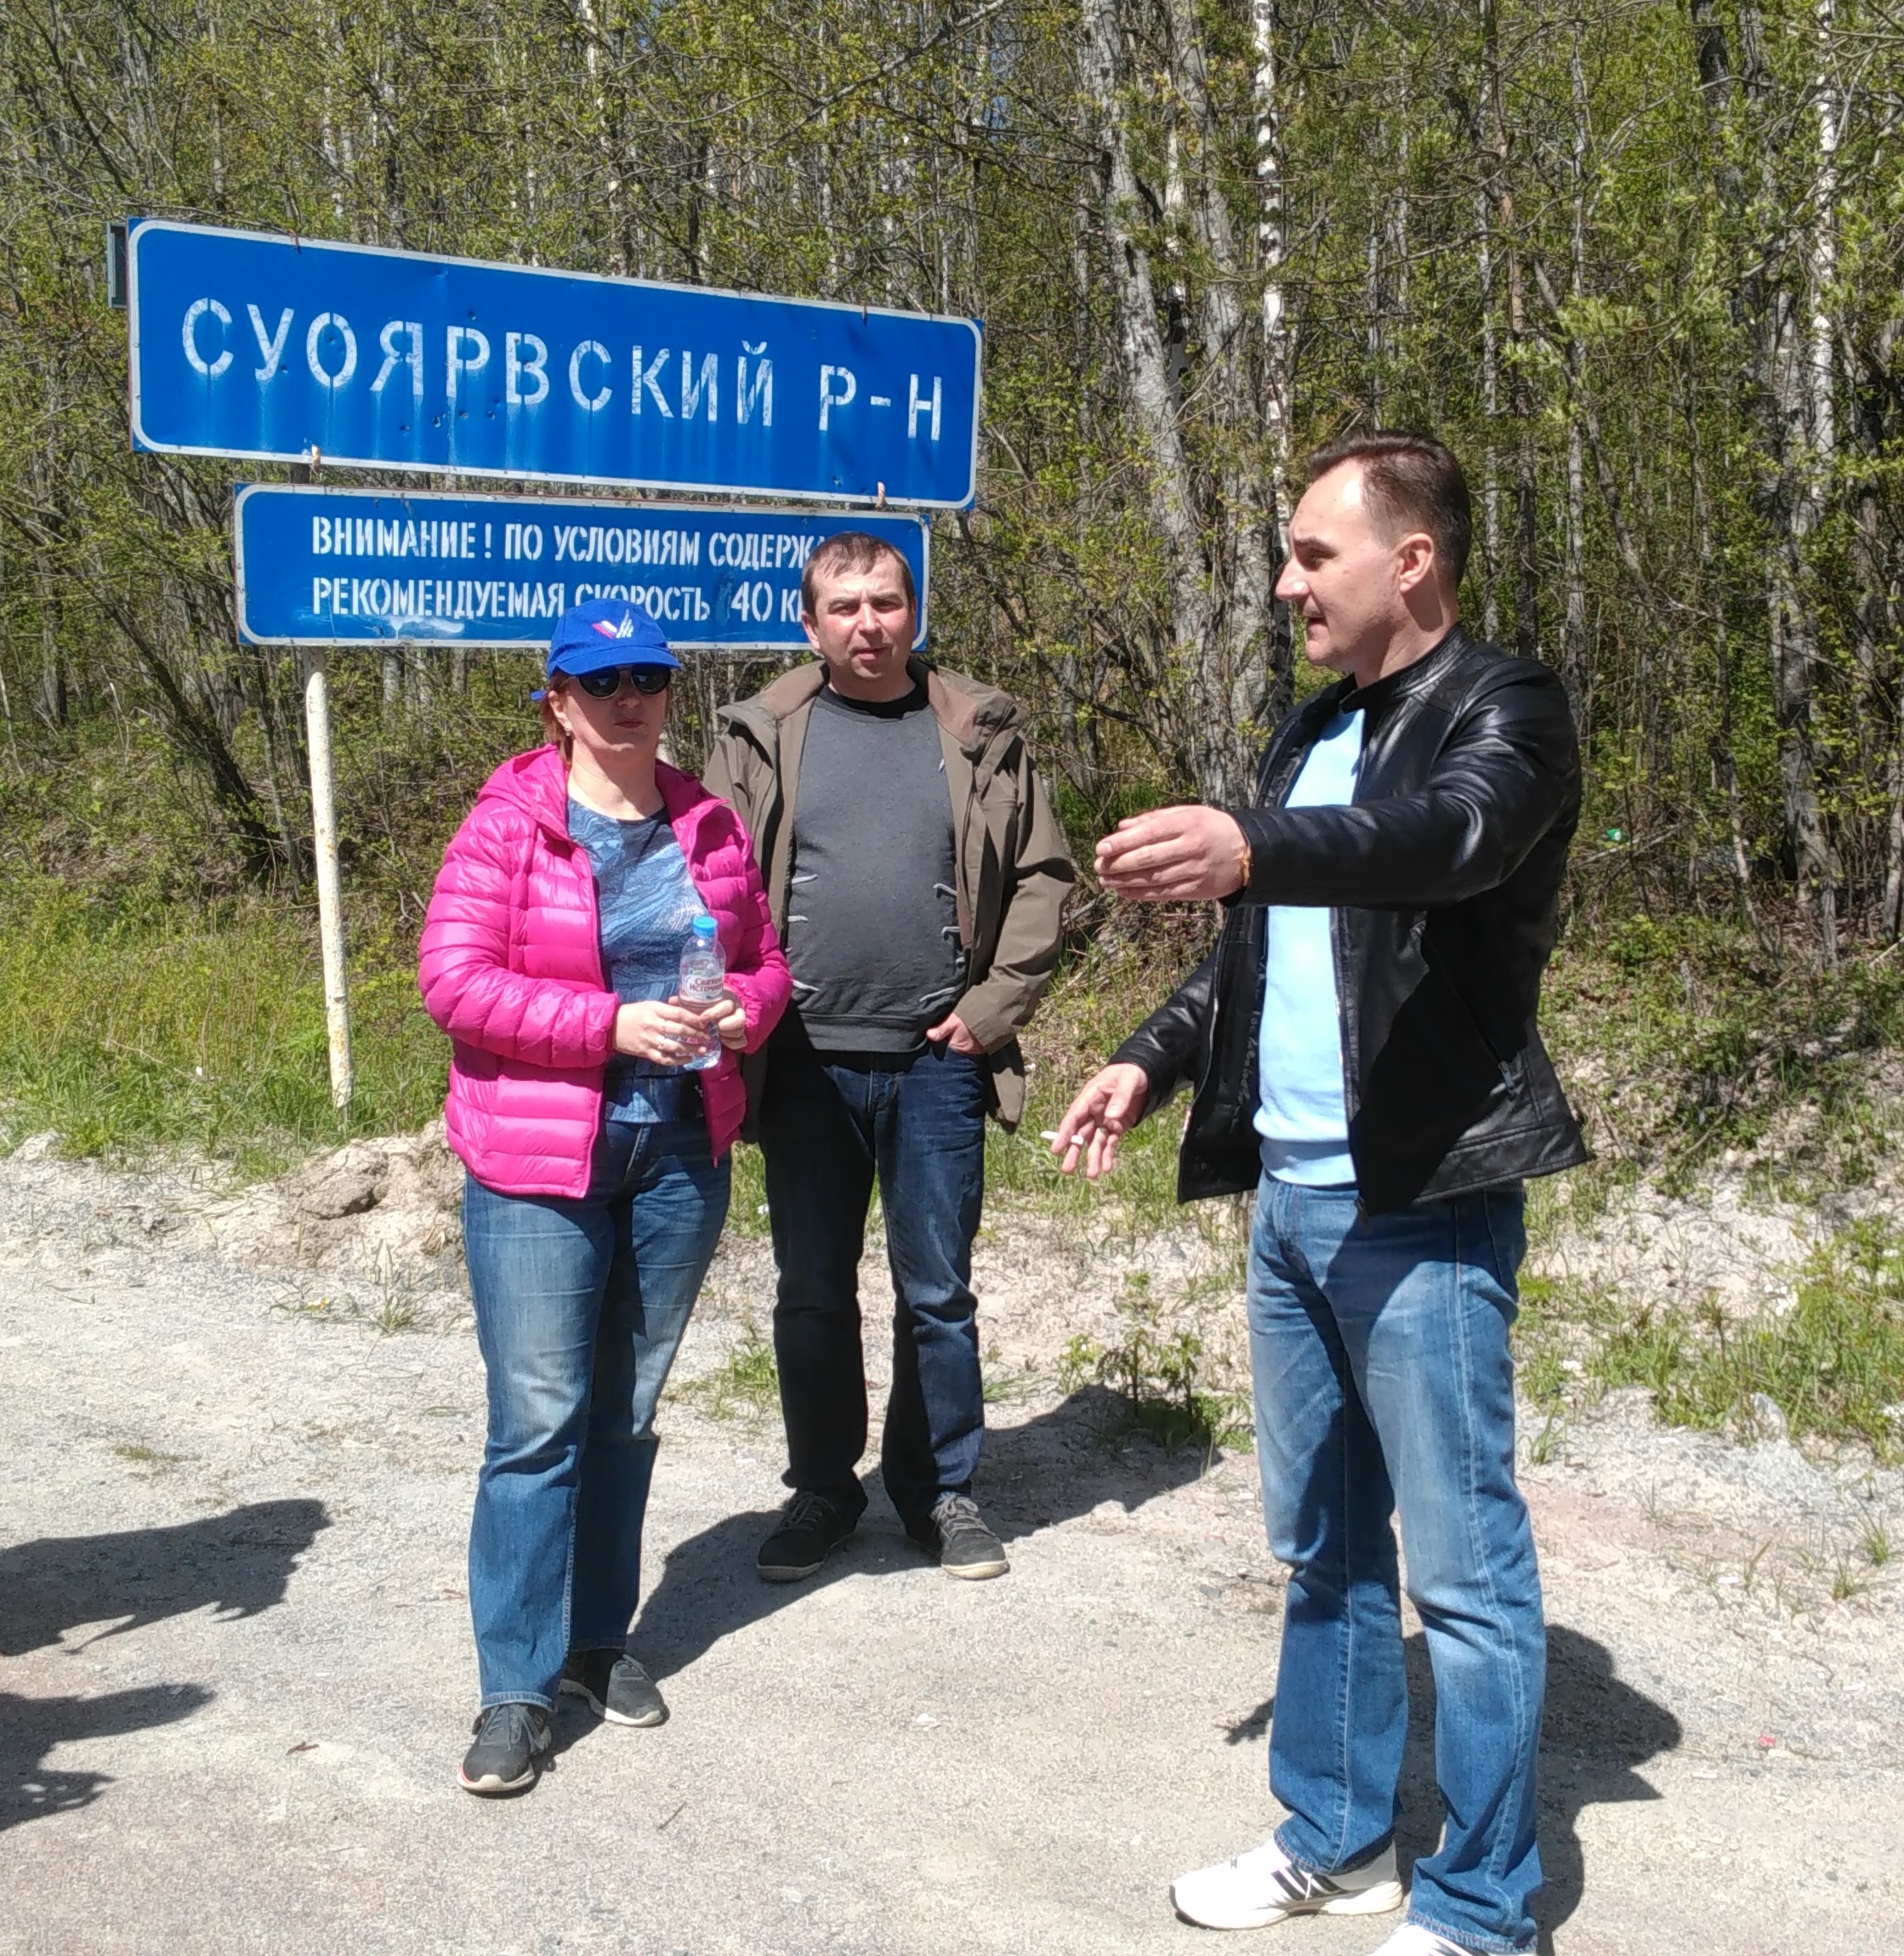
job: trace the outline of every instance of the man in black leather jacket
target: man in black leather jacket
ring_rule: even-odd
[[[1179,1160],[1179,1199],[1258,1189],[1248,1297],[1265,1523],[1273,1551],[1291,1567],[1271,1748],[1271,1788],[1291,1817],[1267,1842],[1174,1885],[1178,1913],[1211,1927],[1259,1927],[1300,1913],[1375,1913],[1400,1906],[1392,1830],[1406,1720],[1395,1515],[1437,1681],[1437,1766],[1449,1821],[1439,1852],[1416,1863],[1409,1916],[1381,1956],[1532,1948],[1536,1757],[1544,1679],[1544,1635],[1532,1533],[1515,1478],[1511,1352],[1525,1178],[1577,1165],[1586,1150],[1536,1027],[1539,982],[1557,935],[1557,896],[1580,805],[1578,752],[1565,691],[1551,671],[1471,640],[1458,623],[1456,595],[1471,535],[1467,490],[1452,455],[1424,437],[1351,436],[1313,456],[1278,591],[1304,619],[1307,657],[1341,676],[1288,716],[1269,743],[1249,809],[1171,808],[1128,821],[1099,845],[1099,874],[1117,894],[1146,901],[1221,899],[1228,910],[1217,949],[1078,1095],[1059,1129],[1056,1152],[1094,1177],[1112,1165],[1120,1136],[1184,1084],[1192,1090]]]

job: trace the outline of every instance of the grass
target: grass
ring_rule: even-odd
[[[448,1045],[421,1009],[408,939],[352,936],[351,1006],[356,1095],[344,1116],[329,1101],[326,1026],[313,917],[263,900],[225,900],[194,909],[134,890],[86,896],[51,878],[16,874],[0,884],[0,1146],[50,1129],[69,1156],[128,1156],[156,1146],[189,1146],[252,1178],[279,1172],[309,1153],[356,1136],[413,1130],[441,1111]],[[990,1128],[987,1187],[993,1195],[1077,1219],[1096,1218],[1139,1233],[1174,1216],[1177,1107],[1128,1138],[1115,1174],[1098,1186],[1061,1175],[1039,1130],[1054,1127],[1075,1085],[1168,989],[1168,972],[1151,969],[1132,954],[1093,953],[1068,967],[1035,1033],[1027,1117],[1015,1134]],[[767,1231],[764,1179],[757,1150],[736,1150],[729,1226],[746,1235]]]
[[[744,1320],[742,1337],[717,1367],[708,1373],[679,1384],[676,1393],[715,1419],[729,1419],[741,1413],[750,1418],[760,1417],[778,1405],[779,1382],[773,1346],[759,1333],[751,1316]]]
[[[1834,972],[1801,957],[1771,958],[1747,931],[1708,918],[1630,916],[1564,941],[1548,976],[1543,1020],[1573,1100],[1584,1108],[1601,1165],[1595,1175],[1567,1177],[1550,1199],[1566,1207],[1601,1199],[1619,1177],[1646,1171],[1670,1192],[1685,1192],[1716,1164],[1741,1167],[1760,1192],[1805,1198],[1823,1189],[1867,1184],[1891,1139],[1873,1083],[1874,1062],[1904,1041],[1904,958],[1854,949]]]
[[[1662,1424],[1762,1436],[1768,1424],[1761,1408],[1769,1402],[1793,1439],[1863,1445],[1884,1462],[1904,1458],[1904,1233],[1867,1220],[1854,1225],[1813,1253],[1800,1274],[1795,1302],[1782,1313],[1742,1320],[1729,1319],[1711,1297],[1688,1309],[1627,1308],[1610,1294],[1534,1276],[1522,1280],[1523,1308],[1516,1334],[1523,1388],[1536,1405],[1554,1415],[1573,1401],[1619,1388],[1645,1388]]]
[[[1070,1340],[1060,1362],[1059,1386],[1068,1393],[1088,1380],[1111,1386],[1121,1396],[1133,1424],[1168,1449],[1191,1444],[1206,1452],[1219,1446],[1242,1444],[1249,1438],[1249,1406],[1241,1395],[1211,1391],[1204,1382],[1204,1349],[1201,1339],[1186,1328],[1165,1325],[1160,1305],[1151,1293],[1146,1274],[1129,1275],[1116,1305],[1119,1329],[1108,1345],[1080,1333]]]
[[[1081,1171],[1066,1177],[1043,1134],[1056,1129],[1072,1095],[1207,950],[1207,919],[1199,914],[1189,921],[1174,915],[1140,935],[1105,935],[1067,958],[1024,1042],[1028,1062],[1026,1117],[1015,1135],[991,1128],[986,1159],[987,1193],[1094,1230],[1107,1230],[1128,1240],[1182,1221],[1219,1233],[1229,1226],[1218,1205],[1202,1203],[1185,1211],[1176,1202],[1176,1149],[1188,1099],[1183,1095],[1143,1123],[1123,1141],[1114,1170],[1094,1186]]]
[[[307,908],[256,897],[190,902],[137,882],[84,895],[49,877],[15,869],[0,884],[0,1143],[51,1128],[68,1153],[94,1156],[182,1143],[259,1174],[355,1134],[414,1129],[440,1109],[448,1053],[415,996],[412,930],[373,907],[352,918],[352,1009],[358,1095],[346,1117],[330,1108],[314,919]],[[1742,1156],[1768,1191],[1866,1180],[1888,1139],[1870,1088],[1873,1055],[1904,1038],[1904,958],[1849,960],[1839,975],[1770,968],[1748,936],[1697,918],[1665,924],[1633,916],[1564,945],[1549,976],[1548,1029],[1600,1157],[1592,1168],[1536,1187],[1530,1215],[1536,1236],[1562,1219],[1582,1223],[1643,1171],[1683,1186],[1724,1155]],[[1133,1237],[1177,1220],[1225,1237],[1234,1226],[1215,1204],[1176,1205],[1174,1157],[1185,1101],[1157,1112],[1126,1140],[1116,1172],[1098,1185],[1061,1174],[1041,1134],[1055,1127],[1071,1094],[1205,949],[1209,920],[1199,913],[1134,920],[1121,913],[1097,941],[1071,952],[1027,1038],[1029,1106],[1017,1133],[990,1132],[987,1186],[996,1198]],[[731,1225],[747,1233],[764,1229],[764,1194],[757,1157],[737,1156]]]
[[[157,1449],[142,1443],[124,1443],[114,1446],[112,1451],[116,1456],[129,1464],[147,1468],[155,1475],[165,1472],[182,1463],[186,1457]]]
[[[352,998],[357,1094],[348,1116],[339,1117],[329,1100],[324,1012],[313,930],[303,914],[259,902],[213,905],[199,910],[88,901],[48,878],[15,878],[0,887],[0,1140],[53,1129],[67,1154],[96,1157],[167,1145],[190,1145],[252,1175],[274,1173],[311,1151],[351,1137],[418,1128],[441,1108],[447,1048],[422,1013],[407,970],[358,976]]]
[[[763,1159],[757,1146],[738,1142],[732,1151],[730,1202],[725,1228],[741,1235],[762,1237],[770,1231]]]
[[[0,883],[0,1146],[51,1129],[68,1154],[128,1157],[155,1146],[188,1146],[252,1177],[355,1135],[416,1129],[440,1109],[448,1050],[416,998],[409,933],[368,920],[353,938],[352,1002],[358,1095],[344,1117],[330,1106],[314,922],[307,910],[256,897],[187,902],[133,882],[87,896],[52,878],[17,868]],[[1549,1032],[1600,1150],[1594,1167],[1532,1190],[1532,1233],[1586,1221],[1643,1172],[1675,1186],[1741,1157],[1763,1188],[1787,1194],[1866,1176],[1890,1138],[1873,1089],[1874,1059],[1904,1037],[1904,958],[1850,959],[1838,974],[1768,967],[1759,948],[1727,926],[1630,917],[1562,950],[1551,975]],[[1756,1404],[1774,1404],[1794,1437],[1860,1441],[1886,1459],[1904,1449],[1904,1237],[1867,1225],[1839,1237],[1805,1268],[1795,1306],[1780,1317],[1733,1323],[1709,1307],[1629,1311],[1608,1294],[1527,1277],[1518,1335],[1526,1390],[1550,1417],[1542,1446],[1557,1447],[1570,1402],[1617,1386],[1645,1386],[1664,1421],[1750,1432]],[[1236,1205],[1174,1202],[1181,1100],[1128,1136],[1115,1174],[1096,1186],[1061,1174],[1045,1140],[1072,1093],[1202,950],[1207,918],[1105,935],[1069,957],[1027,1040],[1029,1105],[1019,1131],[987,1134],[987,1193],[1003,1205],[1037,1210],[1088,1234],[1133,1239],[1184,1222],[1239,1251]],[[1153,1303],[1128,1294],[1107,1345],[1074,1345],[1070,1369],[1116,1385],[1145,1429],[1172,1442],[1229,1430],[1235,1413],[1208,1393],[1196,1333],[1160,1322]],[[717,1394],[725,1406],[754,1402],[768,1392],[772,1355],[757,1338],[743,1344]],[[758,1151],[736,1151],[730,1227],[764,1233],[766,1196]],[[408,1299],[390,1294],[378,1321],[393,1330],[409,1322]]]

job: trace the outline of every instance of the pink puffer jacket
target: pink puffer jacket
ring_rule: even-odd
[[[596,886],[587,853],[567,834],[567,768],[552,744],[506,761],[490,778],[446,851],[421,935],[419,983],[426,1010],[454,1042],[446,1120],[449,1143],[479,1182],[503,1193],[578,1197],[587,1193],[619,998],[606,986],[600,957]],[[658,765],[656,779],[694,885],[718,925],[731,991],[745,1009],[749,1053],[762,1045],[784,1011],[792,989],[747,835],[735,811],[689,775]],[[717,1067],[698,1075],[714,1158],[726,1153],[741,1127],[746,1098],[736,1054],[724,1049]]]

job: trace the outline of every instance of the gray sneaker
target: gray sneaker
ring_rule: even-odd
[[[969,1495],[950,1493],[939,1496],[928,1514],[906,1521],[907,1536],[936,1558],[945,1573],[963,1579],[977,1580],[1003,1576],[1010,1566],[1002,1544],[983,1521],[975,1501]]]
[[[561,1694],[583,1698],[596,1715],[611,1722],[640,1727],[654,1727],[666,1721],[669,1711],[655,1683],[633,1656],[607,1649],[571,1652],[566,1662],[560,1687]]]
[[[459,1772],[460,1784],[470,1793],[484,1796],[506,1795],[525,1791],[533,1785],[539,1773],[541,1756],[548,1750],[552,1737],[548,1714],[538,1705],[516,1702],[492,1706],[480,1713],[475,1724],[475,1741],[465,1756]]]

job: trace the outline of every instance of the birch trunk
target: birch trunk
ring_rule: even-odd
[[[1569,296],[1577,316],[1567,341],[1567,367],[1571,394],[1566,452],[1565,605],[1561,674],[1573,704],[1576,722],[1583,731],[1588,663],[1585,573],[1585,498],[1582,405],[1586,388],[1585,355],[1577,315],[1585,295],[1585,171],[1589,135],[1586,88],[1581,59],[1580,29],[1577,23],[1569,54],[1572,121],[1570,155],[1571,201]]]
[[[597,146],[602,157],[605,179],[605,190],[611,242],[610,270],[618,276],[626,276],[629,268],[628,227],[624,208],[624,185],[616,125],[603,77],[605,58],[602,30],[594,0],[577,0],[577,13],[582,35],[584,61],[594,114]]]
[[[1497,0],[1481,0],[1484,105],[1491,156],[1491,198],[1503,259],[1509,355],[1523,354],[1526,339],[1526,313],[1522,258],[1510,172],[1511,146],[1506,117]],[[1539,656],[1537,531],[1537,463],[1532,389],[1526,359],[1516,356],[1510,361],[1510,401],[1517,429],[1515,469],[1515,606],[1514,647],[1521,657]]]
[[[1490,641],[1498,640],[1500,624],[1498,583],[1501,554],[1501,511],[1497,430],[1499,412],[1499,384],[1489,202],[1485,190],[1476,193],[1477,237],[1477,266],[1481,292],[1481,372],[1482,405],[1486,424],[1482,482],[1482,551],[1484,564],[1482,617],[1484,636]]]
[[[1776,172],[1774,82],[1764,54],[1764,25],[1753,0],[1738,7],[1739,57],[1736,66],[1711,0],[1690,0],[1704,107],[1715,128],[1716,189],[1731,221],[1739,259],[1733,276],[1736,315],[1747,338],[1750,365],[1748,397],[1764,457],[1756,498],[1765,530],[1762,594],[1766,613],[1784,838],[1795,868],[1800,901],[1815,911],[1825,962],[1837,960],[1836,859],[1826,833],[1816,792],[1815,672],[1819,645],[1807,588],[1806,545],[1821,515],[1812,454],[1814,368],[1792,287],[1793,240],[1755,236],[1783,207]],[[1748,116],[1759,163],[1759,209],[1753,210],[1741,171],[1729,158],[1734,116]],[[1814,215],[1811,253],[1816,254],[1819,218]]]
[[[1773,469],[1766,487],[1771,532],[1766,566],[1766,592],[1784,817],[1797,870],[1799,900],[1816,912],[1824,962],[1833,968],[1838,958],[1837,864],[1817,796],[1816,676],[1820,650],[1816,620],[1809,590],[1808,548],[1822,520],[1824,478],[1834,445],[1831,412],[1828,341],[1822,380],[1824,426],[1819,426],[1821,384],[1809,319],[1802,329],[1794,280],[1787,276],[1765,281],[1757,319],[1758,394],[1768,422]],[[1775,83],[1763,51],[1763,26],[1756,5],[1743,5],[1739,13],[1745,91],[1756,112],[1761,193],[1767,212],[1779,208],[1781,195],[1776,173],[1778,137],[1773,124]],[[1810,235],[1799,247],[1814,316],[1826,303],[1816,287],[1821,241],[1835,236],[1835,157],[1822,155],[1814,178]],[[1820,0],[1821,43],[1828,34],[1829,0]]]
[[[1173,638],[1169,657],[1187,665],[1209,641],[1213,612],[1191,486],[1191,469],[1169,379],[1150,255],[1134,230],[1141,197],[1134,166],[1125,88],[1128,66],[1117,0],[1082,0],[1080,67],[1096,121],[1097,168],[1117,324],[1118,359],[1145,461],[1146,497],[1162,548]],[[1174,759],[1191,774],[1198,774],[1196,743],[1178,731]]]
[[[1277,566],[1287,560],[1292,499],[1291,412],[1293,392],[1292,350],[1284,281],[1287,246],[1282,117],[1276,63],[1276,16],[1274,0],[1252,0],[1256,176],[1258,190],[1257,254],[1260,284],[1261,399],[1268,481],[1271,555]],[[1287,606],[1275,601],[1271,589],[1269,720],[1279,720],[1294,698],[1293,634]]]
[[[1244,300],[1248,271],[1215,162],[1224,136],[1212,104],[1200,25],[1193,0],[1170,0],[1175,82],[1196,138],[1197,170],[1185,185],[1191,220],[1208,269],[1194,301],[1201,364],[1199,382],[1214,437],[1214,493],[1203,498],[1208,512],[1203,545],[1218,606],[1219,638],[1194,668],[1192,695],[1205,720],[1205,752],[1200,775],[1207,798],[1218,785],[1230,799],[1247,798],[1253,778],[1255,752],[1276,688],[1272,634],[1277,510],[1263,463],[1261,416],[1253,376],[1254,351]]]
[[[1174,757],[1206,801],[1232,802],[1245,798],[1270,686],[1268,660],[1274,527],[1259,451],[1242,292],[1244,270],[1214,163],[1219,134],[1209,97],[1201,34],[1191,0],[1169,0],[1171,84],[1195,155],[1180,157],[1182,213],[1204,260],[1194,290],[1183,293],[1196,328],[1198,413],[1207,419],[1210,462],[1201,470],[1187,439],[1176,346],[1165,343],[1150,253],[1135,225],[1141,203],[1129,107],[1132,65],[1118,0],[1082,0],[1081,73],[1097,120],[1098,178],[1117,329],[1117,359],[1144,460],[1145,492],[1161,547],[1168,612],[1162,626],[1165,697],[1155,708]]]

